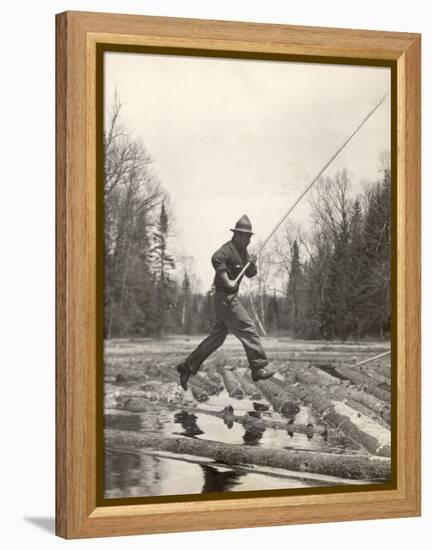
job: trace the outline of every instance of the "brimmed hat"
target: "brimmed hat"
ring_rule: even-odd
[[[238,232],[247,233],[253,235],[252,228],[250,220],[247,215],[243,215],[236,223],[235,228],[233,229],[229,229],[233,232]]]

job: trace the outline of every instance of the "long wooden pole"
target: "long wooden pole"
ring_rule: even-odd
[[[372,357],[364,360],[358,363],[351,365],[347,365],[351,368],[360,366],[376,360],[391,354],[391,351],[388,351]]]
[[[256,252],[256,256],[258,256],[279,228],[303,198],[318,180],[324,172],[362,127],[366,122],[375,112],[385,100],[388,94],[386,93],[381,99],[354,130],[331,157],[312,180],[300,194],[275,226]],[[249,260],[243,268],[235,280],[236,284],[241,279],[251,263]]]

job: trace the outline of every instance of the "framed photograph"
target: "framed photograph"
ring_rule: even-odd
[[[57,15],[56,288],[57,319],[56,388],[56,533],[63,538],[77,538],[411,516],[420,515],[420,36],[416,34],[76,12]]]

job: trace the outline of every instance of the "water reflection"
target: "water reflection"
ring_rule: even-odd
[[[243,435],[243,440],[247,445],[258,446],[266,430],[266,428],[261,418],[261,413],[254,410],[248,413],[249,417],[244,420],[243,424],[245,431]]]
[[[126,492],[131,486],[135,486],[141,484],[140,475],[141,460],[138,454],[127,453],[105,452],[105,490],[108,491],[117,490],[121,493]]]
[[[203,476],[197,465],[140,453],[131,453],[114,450],[110,450],[105,453],[105,484],[104,493],[106,498],[117,498],[145,496],[154,496],[167,494],[200,493],[203,481]]]
[[[223,421],[225,425],[226,425],[228,429],[232,429],[234,425],[234,411],[233,407],[230,405],[226,407],[225,407],[223,411]]]
[[[282,477],[256,472],[239,471],[234,468],[211,464],[195,463],[177,458],[151,456],[141,453],[132,453],[115,450],[110,450],[105,453],[105,483],[104,492],[105,498],[117,498],[185,494],[212,493],[251,490],[279,489],[293,487],[326,486],[328,482],[296,478]]]
[[[244,442],[249,445],[255,446],[259,445],[265,431],[265,427],[264,429],[261,429],[252,427],[250,428],[245,430],[243,437]]]
[[[180,424],[185,431],[180,434],[190,437],[194,437],[200,435],[204,433],[199,427],[197,423],[197,417],[195,414],[185,411],[181,411],[176,413],[174,417],[174,422]]]
[[[202,489],[202,493],[222,492],[232,490],[235,486],[239,484],[239,479],[241,478],[246,474],[230,470],[222,470],[209,465],[201,464],[200,467],[204,475],[204,484]]]
[[[140,454],[112,451],[105,452],[105,497],[110,498],[115,498],[133,496],[192,493],[208,493],[229,491],[234,490],[245,473],[218,466],[213,466],[205,464],[193,464],[165,458]]]

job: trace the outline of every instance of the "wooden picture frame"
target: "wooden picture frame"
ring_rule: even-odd
[[[415,516],[420,515],[420,34],[337,29],[78,12],[67,12],[57,15],[56,99],[57,103],[56,192],[56,501],[56,533],[63,538],[75,538],[202,530],[334,521]],[[98,45],[105,43],[165,49],[186,49],[228,54],[305,57],[328,61],[335,58],[349,60],[363,59],[391,64],[395,71],[397,171],[396,231],[397,247],[396,267],[397,293],[395,297],[397,328],[395,365],[397,409],[392,427],[395,434],[394,458],[395,476],[392,488],[338,493],[304,494],[247,498],[160,502],[144,504],[98,506],[97,489],[103,474],[97,469],[97,418],[100,399],[96,388],[101,359],[97,342],[103,337],[97,319],[97,288],[102,282],[97,277],[100,254],[97,249],[97,228],[101,221],[97,211],[96,159],[97,147],[96,98]]]

